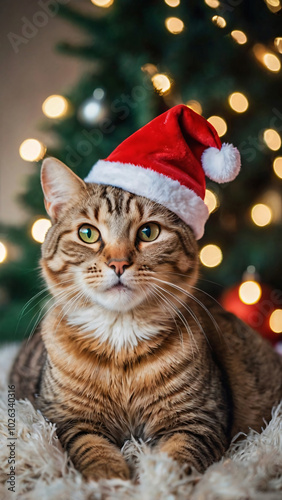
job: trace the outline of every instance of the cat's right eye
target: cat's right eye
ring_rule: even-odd
[[[79,228],[78,233],[80,239],[84,242],[90,244],[97,242],[100,237],[100,233],[99,232],[95,227],[88,224],[84,224]]]

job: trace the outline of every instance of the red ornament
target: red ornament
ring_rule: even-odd
[[[259,284],[261,291],[261,295],[258,301],[252,304],[247,304],[242,301],[239,294],[239,290],[242,283],[240,283],[224,292],[220,300],[221,305],[228,311],[233,313],[255,330],[259,332],[264,337],[268,339],[271,343],[275,344],[282,339],[282,334],[273,332],[273,331],[270,327],[270,318],[275,309],[282,309],[282,292],[278,290],[275,290],[264,284]]]

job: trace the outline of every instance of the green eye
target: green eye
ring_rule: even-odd
[[[139,229],[137,235],[140,240],[146,242],[150,242],[156,240],[160,233],[160,227],[155,223],[146,223]]]
[[[86,243],[90,243],[89,244],[97,242],[100,236],[100,234],[98,230],[94,227],[90,225],[86,224],[84,224],[79,228],[78,232],[80,239]]]

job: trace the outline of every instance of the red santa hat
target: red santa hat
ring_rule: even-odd
[[[222,144],[215,129],[207,120],[184,105],[177,105],[154,119],[122,142],[106,159],[98,161],[92,168],[85,181],[89,183],[106,184],[121,188],[137,195],[143,196],[164,206],[179,216],[194,232],[196,239],[200,239],[204,232],[204,226],[209,214],[208,209],[204,202],[205,192],[205,175],[215,182],[222,183],[233,180],[238,174],[240,169],[240,153],[232,144]]]

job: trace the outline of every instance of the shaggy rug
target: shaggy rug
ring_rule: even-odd
[[[8,426],[8,396],[7,373],[18,348],[15,344],[0,349],[0,439],[0,499],[41,500],[49,499],[56,500],[226,500],[282,500],[282,402],[273,412],[271,421],[259,434],[251,430],[247,437],[238,443],[233,443],[223,459],[212,466],[202,475],[195,472],[188,477],[177,464],[164,454],[153,454],[146,445],[133,440],[126,443],[122,450],[127,460],[136,467],[136,481],[107,480],[97,482],[86,482],[74,468],[63,451],[57,438],[55,426],[45,420],[41,414],[35,411],[27,399],[15,402],[16,418],[16,439],[14,443],[16,453],[15,492],[8,489],[12,484],[12,477],[9,473],[13,456],[13,446]],[[6,481],[11,478],[10,484]]]

